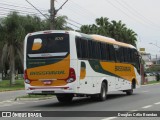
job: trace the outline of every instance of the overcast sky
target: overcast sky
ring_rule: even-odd
[[[65,15],[69,18],[68,22],[73,24],[78,27],[80,27],[80,24],[84,25],[85,24],[93,24],[96,18],[98,18],[102,16],[105,17],[109,18],[110,22],[112,20],[122,20],[122,22],[126,24],[128,28],[130,28],[135,31],[138,35],[138,40],[137,44],[139,49],[141,47],[146,49],[146,52],[151,53],[153,58],[157,53],[159,58],[160,56],[160,5],[160,0],[68,0],[68,1],[64,7],[58,12],[58,15]],[[0,0],[0,17],[4,16],[10,11],[15,9],[19,11],[20,13],[24,14],[28,13],[33,14],[38,12],[31,7],[25,0]],[[45,14],[47,13],[50,7],[50,0],[28,0]],[[66,1],[64,0],[56,0],[55,5],[57,9]],[[157,45],[158,47],[148,43],[158,44]]]

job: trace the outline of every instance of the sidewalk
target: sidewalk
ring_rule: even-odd
[[[0,102],[3,101],[7,100],[14,99],[17,97],[26,95],[25,90],[19,90],[15,91],[10,91],[0,92]]]

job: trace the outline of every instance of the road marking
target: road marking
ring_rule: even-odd
[[[18,104],[26,104],[24,103],[15,103]]]
[[[139,111],[137,110],[129,110],[132,112]]]
[[[3,103],[1,104],[6,103],[13,102],[11,100],[8,100],[0,102],[0,104]]]
[[[32,110],[35,111],[42,111],[40,110]]]
[[[109,118],[100,119],[103,120],[112,120],[117,118],[119,117],[107,117]]]
[[[7,101],[4,101],[0,102],[0,104],[2,104],[6,102]]]
[[[25,103],[14,101],[11,99],[12,100],[7,100],[0,102],[0,107],[4,107],[11,106],[19,104],[20,105],[21,104],[25,104]]]
[[[12,104],[4,104],[6,105],[2,105],[1,107],[12,106]]]
[[[160,102],[156,102],[158,103],[153,103],[157,105],[160,104]]]
[[[145,109],[148,108],[152,107],[152,105],[148,105],[143,107],[141,107]]]
[[[145,93],[150,91],[142,91],[142,93]]]

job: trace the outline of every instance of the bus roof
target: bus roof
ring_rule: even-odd
[[[92,34],[94,35],[89,35],[92,36],[95,40],[105,42],[112,44],[118,45],[131,48],[135,48],[136,49],[133,45],[121,42],[115,40],[115,39],[103,36],[99,35],[98,35]]]
[[[122,46],[136,49],[133,45],[117,41],[115,39],[99,35],[95,34],[91,34],[91,35],[78,32],[74,31],[66,30],[47,30],[43,31],[39,31],[27,34],[30,36],[31,35],[42,34],[57,33],[69,33],[82,36],[83,37],[85,37],[99,41],[104,42],[111,44],[119,45]]]

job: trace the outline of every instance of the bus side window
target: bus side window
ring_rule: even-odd
[[[92,59],[96,59],[97,58],[96,55],[96,41],[92,41],[92,48],[93,54]]]
[[[93,58],[93,55],[94,53],[92,49],[92,40],[88,40],[88,58],[91,59]]]
[[[121,62],[122,62],[126,61],[124,59],[124,47],[120,47],[120,51],[121,55],[120,58],[121,56]]]
[[[135,52],[137,52],[133,49],[132,48],[131,59],[133,64],[136,64],[136,57]]]
[[[101,43],[100,46],[101,56],[101,60],[107,61],[111,60],[110,57],[111,53],[109,51],[109,45],[105,43]]]
[[[111,53],[109,51],[109,44],[105,44],[105,50],[106,60],[109,61],[110,59],[110,55]]]
[[[84,38],[76,37],[76,43],[77,55],[79,59],[87,59],[88,57],[88,40]]]
[[[105,43],[100,43],[100,48],[101,56],[101,60],[107,60],[107,53],[106,55],[107,51],[106,48]]]
[[[96,56],[97,60],[101,60],[101,53],[100,46],[100,42],[96,42],[96,54],[97,58]]]
[[[128,62],[127,52],[127,48],[123,48],[124,58],[124,62],[128,63],[126,62]]]
[[[133,56],[133,51],[134,50],[130,49],[130,63],[133,63],[132,54]]]
[[[118,48],[114,48],[115,50],[115,56],[116,62],[120,62],[120,55],[119,46]]]
[[[135,60],[135,64],[138,71],[140,74],[140,62],[139,55],[137,51],[134,52]]]
[[[76,43],[77,55],[78,59],[81,59],[82,57],[81,42],[81,38],[80,37],[76,37]]]
[[[82,50],[82,57],[83,59],[87,59],[88,57],[88,40],[84,39],[82,39],[81,42],[82,42],[81,46]]]
[[[115,49],[114,49],[113,45],[109,45],[109,52],[110,56],[109,54],[109,60],[112,61],[116,61],[115,53]]]
[[[130,49],[128,47],[127,50],[127,62],[130,63],[131,61],[130,53]]]

